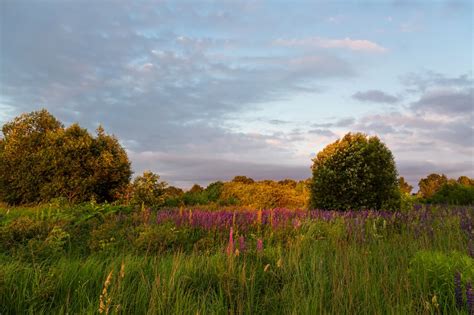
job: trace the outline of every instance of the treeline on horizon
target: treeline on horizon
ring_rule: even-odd
[[[310,208],[321,207],[341,210],[367,208],[376,209],[385,208],[394,209],[410,207],[417,202],[469,205],[474,204],[474,179],[464,176],[449,180],[445,174],[431,174],[419,181],[419,190],[417,194],[411,194],[413,187],[407,183],[403,177],[398,177],[392,154],[377,137],[368,137],[362,134],[349,134],[326,147],[313,161],[313,177],[302,181],[287,179],[278,181],[270,180],[255,181],[247,176],[237,176],[229,182],[217,181],[204,188],[196,184],[188,192],[161,181],[159,175],[148,171],[131,180],[131,164],[125,151],[114,136],[106,134],[102,127],[98,128],[95,136],[77,124],[66,127],[45,109],[20,115],[1,127],[3,136],[0,140],[0,200],[10,205],[33,204],[48,202],[54,199],[62,199],[70,203],[79,203],[94,200],[98,202],[113,202],[118,204],[139,205],[156,208],[190,206],[205,206],[210,208],[239,206],[252,209],[275,208]],[[345,195],[335,195],[328,199],[334,190]],[[366,165],[373,165],[372,170],[363,171]],[[360,187],[369,187],[359,191]],[[353,168],[347,169],[348,164]]]

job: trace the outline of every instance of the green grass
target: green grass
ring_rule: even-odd
[[[417,236],[408,228],[386,228],[375,233],[371,224],[366,224],[366,240],[348,237],[341,220],[330,223],[322,222],[307,222],[299,229],[280,231],[264,230],[258,236],[264,239],[264,251],[257,254],[251,233],[247,236],[249,251],[243,254],[228,256],[224,252],[227,235],[192,230],[179,232],[181,236],[166,237],[165,227],[151,234],[160,242],[173,242],[169,247],[136,247],[139,231],[147,228],[133,212],[128,214],[124,224],[111,224],[113,217],[93,218],[79,228],[72,223],[83,215],[76,210],[64,211],[62,216],[52,215],[42,220],[47,226],[44,237],[11,240],[11,224],[20,217],[10,211],[2,220],[1,235],[3,244],[0,259],[0,314],[99,314],[100,301],[108,275],[112,272],[104,300],[109,313],[134,314],[427,314],[435,313],[467,314],[467,309],[455,306],[453,280],[454,270],[462,272],[464,281],[474,280],[473,259],[466,255],[467,239],[460,229],[458,217],[435,221],[433,234],[424,233]],[[108,247],[91,249],[92,237],[106,237],[113,232],[124,237],[124,229],[132,234]],[[51,241],[52,226],[59,226],[69,234],[65,242]],[[183,246],[186,240],[196,243],[205,238],[204,247]],[[41,221],[33,212],[29,214],[35,222]],[[80,230],[85,235],[74,235]]]

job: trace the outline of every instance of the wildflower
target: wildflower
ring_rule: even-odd
[[[262,252],[263,250],[263,241],[260,239],[258,239],[257,242],[257,248],[256,248],[258,253]]]
[[[463,297],[461,285],[461,275],[458,271],[457,273],[456,271],[454,279],[455,289],[455,298],[457,307],[462,307],[463,303]]]
[[[470,239],[468,244],[468,248],[469,256],[472,258],[474,258],[474,243],[472,239]]]
[[[466,292],[467,300],[468,314],[470,315],[474,315],[474,292],[472,286],[470,282],[469,281],[466,285]]]
[[[227,249],[227,254],[228,256],[232,255],[232,254],[234,250],[233,232],[233,227],[231,227],[230,230],[229,237],[229,241]]]

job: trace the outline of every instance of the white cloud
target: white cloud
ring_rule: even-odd
[[[307,47],[332,48],[338,48],[347,49],[352,51],[356,51],[378,53],[382,53],[387,51],[386,48],[374,42],[368,40],[362,39],[352,39],[347,37],[343,39],[332,39],[317,37],[308,37],[310,38],[298,39],[278,39],[273,42],[275,45],[282,46],[287,46],[291,47],[294,46]]]

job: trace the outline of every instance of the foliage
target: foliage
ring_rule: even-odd
[[[250,184],[254,183],[254,181],[253,179],[246,176],[244,176],[238,175],[240,176],[235,176],[232,181],[233,182],[237,183]]]
[[[460,185],[470,186],[474,186],[474,179],[466,176],[461,176],[457,179],[457,183],[462,184]]]
[[[405,181],[404,177],[400,177],[398,180],[400,189],[401,192],[407,194],[411,194],[411,192],[413,188],[413,186],[409,184],[409,183]]]
[[[115,192],[127,184],[131,174],[130,165],[126,153],[115,137],[106,135],[102,127],[98,128],[96,138],[78,125],[74,124],[66,128],[53,116],[45,110],[35,112],[21,115],[4,125],[2,129],[4,137],[0,143],[0,198],[10,204],[18,204],[44,202],[57,197],[65,197],[71,202],[77,202],[86,201],[94,198],[100,201],[109,201],[114,199]]]
[[[448,180],[445,174],[437,174],[433,173],[424,178],[420,179],[419,184],[419,190],[418,194],[422,197],[425,198],[429,198],[435,194],[443,185],[448,183]]]
[[[397,178],[397,172],[392,153],[377,137],[368,137],[362,133],[349,134],[329,145],[322,151],[317,154],[312,168],[313,174],[311,188],[310,207],[316,208],[344,210],[353,209],[397,209],[400,205],[400,196]]]
[[[132,204],[138,205],[153,206],[159,206],[163,204],[165,199],[166,189],[167,183],[160,180],[160,176],[150,171],[145,171],[142,176],[137,176],[134,180],[132,186]]]
[[[455,182],[445,184],[430,197],[427,201],[430,203],[442,204],[463,205],[474,205],[474,186],[470,186],[459,184]]]
[[[308,193],[305,182],[299,182],[294,186],[285,182],[281,183],[267,180],[268,181],[254,182],[247,182],[237,181],[227,182],[223,184],[221,198],[222,204],[226,204],[229,201],[235,200],[239,206],[260,209],[265,209],[281,207],[293,208],[304,208],[306,205],[308,197]]]

